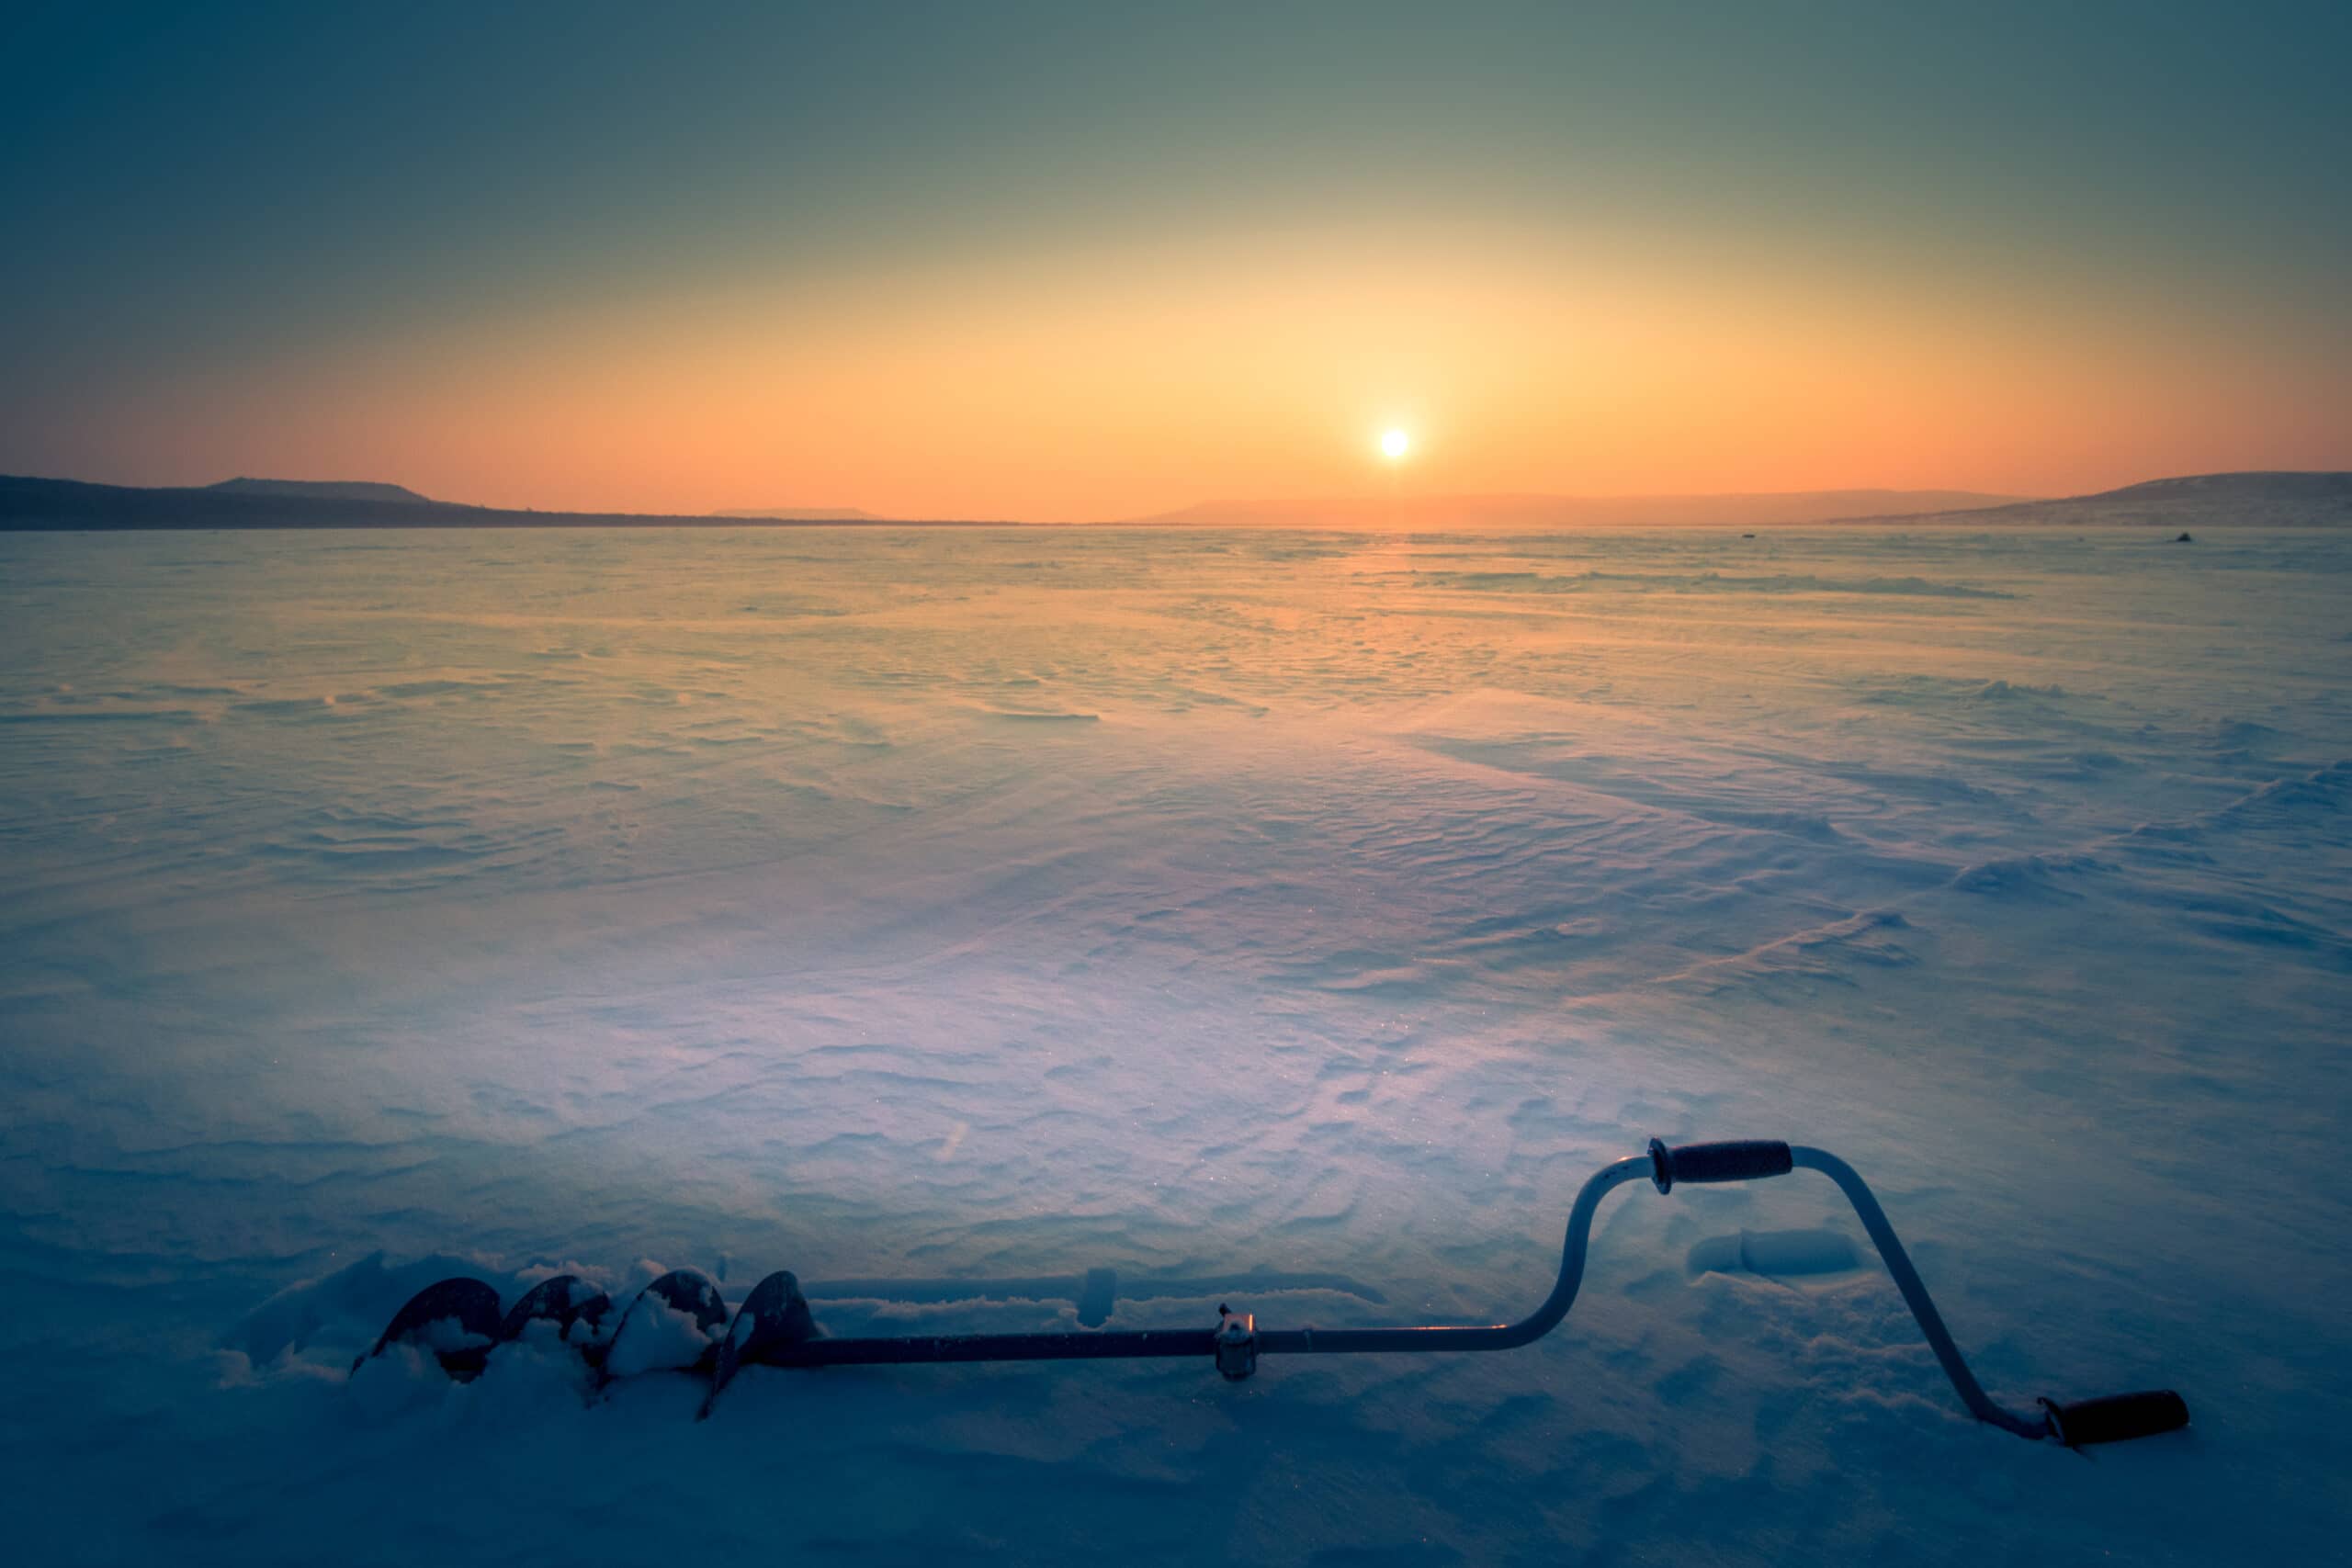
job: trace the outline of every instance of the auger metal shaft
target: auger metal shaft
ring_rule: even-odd
[[[813,1339],[776,1348],[763,1358],[763,1364],[792,1366],[1210,1357],[1231,1377],[1246,1376],[1259,1355],[1492,1351],[1524,1347],[1552,1331],[1571,1309],[1582,1282],[1594,1216],[1606,1195],[1629,1181],[1648,1178],[1665,1193],[1675,1184],[1759,1179],[1806,1168],[1828,1176],[1850,1201],[1943,1370],[1972,1416],[2026,1438],[2066,1438],[2062,1420],[2070,1411],[2096,1415],[2099,1436],[2071,1440],[2104,1440],[2170,1429],[2187,1422],[2186,1407],[2169,1393],[2126,1395],[2070,1407],[2041,1402],[2049,1414],[2029,1417],[1994,1403],[1971,1371],[1883,1209],[1862,1179],[1844,1161],[1819,1148],[1762,1141],[1687,1145],[1672,1149],[1653,1139],[1650,1155],[1612,1161],[1583,1183],[1568,1215],[1559,1271],[1551,1292],[1532,1312],[1514,1322],[1492,1325],[1429,1325],[1331,1329],[1257,1329],[1250,1319],[1232,1319],[1216,1330],[1126,1330]]]

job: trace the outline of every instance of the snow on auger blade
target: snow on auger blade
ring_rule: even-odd
[[[712,1386],[695,1418],[707,1419],[718,1397],[743,1365],[774,1362],[784,1348],[820,1337],[822,1331],[817,1325],[794,1273],[781,1269],[764,1278],[739,1308],[718,1353]]]
[[[522,1338],[535,1321],[553,1323],[557,1338],[580,1349],[592,1365],[601,1364],[606,1346],[600,1338],[604,1323],[613,1305],[609,1295],[572,1275],[563,1274],[546,1279],[527,1292],[507,1311],[497,1330],[497,1342],[503,1345]]]
[[[1664,1196],[1679,1185],[1745,1182],[1810,1171],[1828,1178],[1849,1200],[1956,1393],[1973,1418],[2022,1438],[2076,1448],[2177,1431],[2190,1423],[2188,1406],[2176,1392],[2154,1390],[2064,1404],[2045,1398],[2033,1415],[1996,1404],[1972,1373],[1876,1198],[1852,1167],[1825,1150],[1769,1139],[1669,1146],[1653,1137],[1647,1154],[1615,1160],[1588,1178],[1570,1208],[1556,1280],[1548,1298],[1515,1323],[1260,1330],[1254,1314],[1220,1306],[1216,1327],[828,1337],[818,1328],[795,1276],[781,1270],[762,1280],[728,1329],[725,1303],[715,1284],[695,1270],[675,1270],[652,1281],[633,1300],[605,1348],[598,1382],[659,1369],[684,1371],[713,1378],[698,1420],[742,1367],[936,1364],[989,1361],[1200,1358],[1231,1382],[1253,1376],[1261,1355],[1496,1352],[1528,1345],[1544,1337],[1567,1314],[1580,1290],[1595,1214],[1613,1190],[1646,1179]],[[500,1325],[498,1296],[481,1281],[452,1279],[430,1287],[403,1306],[375,1348],[412,1338],[433,1345],[453,1378],[478,1374]],[[1080,1316],[1107,1318],[1114,1282],[1089,1280]]]
[[[353,1361],[354,1371],[394,1344],[415,1343],[432,1350],[445,1371],[455,1380],[467,1382],[481,1373],[500,1332],[501,1304],[497,1292],[484,1281],[457,1276],[435,1282],[417,1292],[397,1312],[371,1349]]]
[[[724,1300],[716,1284],[695,1269],[674,1269],[650,1282],[633,1300],[612,1334],[600,1371],[602,1381],[655,1371],[682,1371],[707,1373],[715,1366],[728,1314]]]

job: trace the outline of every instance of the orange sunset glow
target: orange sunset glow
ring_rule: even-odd
[[[586,77],[529,72],[530,30],[498,23],[463,57],[433,53],[429,26],[389,29],[366,48],[430,61],[441,108],[405,150],[362,129],[402,108],[392,77],[270,67],[267,50],[223,57],[253,85],[176,113],[169,28],[75,91],[24,100],[22,147],[49,146],[17,209],[42,243],[12,255],[17,376],[0,400],[0,468],[168,485],[240,473],[391,474],[424,493],[501,506],[662,512],[833,503],[900,517],[1110,520],[1221,498],[1382,494],[1391,479],[1361,432],[1399,423],[1415,432],[1412,492],[1616,494],[1943,487],[2027,496],[2076,493],[2171,472],[2345,463],[2352,332],[2340,279],[2345,204],[2326,199],[2334,123],[2294,84],[2312,51],[2266,39],[2273,86],[2188,112],[2162,73],[2169,35],[2047,20],[2031,69],[2022,37],[1877,17],[1827,51],[1759,17],[1720,18],[1705,49],[1662,24],[1500,9],[1442,29],[1374,7],[1340,28],[1302,14],[1238,61],[1207,19],[1127,31],[1104,20],[1031,37],[966,14],[899,36],[828,19],[797,48],[756,43],[724,60],[589,38],[576,47],[641,67],[642,117],[606,116]],[[133,231],[130,177],[107,140],[168,118],[177,172]],[[126,288],[117,276],[153,231],[172,233],[182,265]],[[879,73],[806,73],[826,47]]]
[[[401,473],[424,491],[503,505],[699,512],[797,493],[900,515],[1095,519],[1140,514],[1214,495],[1344,494],[1376,482],[1357,431],[1402,412],[1419,438],[1410,480],[1431,492],[1747,491],[1948,485],[2031,494],[2087,491],[2178,466],[2185,443],[2211,468],[2316,466],[2340,440],[2347,362],[2262,304],[2249,309],[2257,330],[2186,319],[2151,338],[2132,300],[1998,265],[1894,280],[1770,257],[1702,265],[1666,237],[1466,232],[1275,235],[933,267],[810,285],[713,284],[587,305],[544,304],[456,322],[425,319],[338,350],[334,364],[242,362],[145,391],[119,427],[161,468]]]

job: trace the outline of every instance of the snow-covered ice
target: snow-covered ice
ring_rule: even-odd
[[[1923,531],[1508,536],[913,530],[36,536],[0,537],[0,1535],[40,1562],[616,1562],[786,1548],[810,1561],[1723,1562],[2216,1562],[2338,1551],[2351,1508],[2346,1032],[2352,984],[2352,535]],[[692,1381],[656,1371],[585,1404],[579,1381],[526,1347],[458,1386],[414,1355],[345,1371],[412,1289],[464,1269],[516,1292],[560,1269],[632,1291],[663,1265],[701,1267],[736,1301],[768,1269],[795,1269],[831,1332],[1076,1326],[1075,1302],[1045,1293],[843,1299],[828,1280],[1248,1275],[1262,1325],[1496,1318],[1543,1296],[1576,1185],[1648,1138],[1786,1137],[1838,1151],[1875,1183],[1984,1382],[2008,1404],[2171,1384],[2196,1412],[2191,1433],[2073,1457],[1969,1422],[1833,1188],[1816,1178],[1611,1198],[1575,1313],[1541,1345],[1498,1357],[1272,1359],[1245,1384],[1183,1362],[748,1372],[701,1427]],[[1213,1325],[1216,1294],[1117,1302],[1113,1325]]]

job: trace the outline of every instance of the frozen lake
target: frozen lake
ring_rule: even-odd
[[[812,1561],[1224,1559],[1357,1563],[1804,1559],[2187,1562],[2338,1550],[2347,1521],[2352,944],[2352,534],[1792,532],[1530,536],[874,530],[0,536],[0,1531],[44,1561],[407,1562],[432,1552],[561,1562],[797,1545]],[[342,1372],[408,1290],[457,1258],[494,1278],[572,1263],[619,1290],[657,1264],[720,1273],[731,1301],[773,1267],[804,1278],[1323,1273],[1323,1290],[1237,1289],[1266,1326],[1515,1315],[1547,1290],[1576,1185],[1652,1135],[1813,1142],[1871,1177],[1985,1383],[2010,1404],[2171,1384],[2197,1413],[2191,1434],[2073,1457],[1968,1422],[1877,1268],[1780,1277],[1720,1267],[1742,1232],[1860,1229],[1819,1178],[1611,1199],[1576,1312],[1540,1346],[1499,1357],[1276,1359],[1239,1386],[1190,1363],[752,1372],[702,1427],[684,1380],[639,1379],[592,1408],[546,1377],[357,1393]],[[1069,1325],[1069,1301],[819,1302],[829,1327]],[[1208,1326],[1216,1295],[1119,1301],[1114,1325]]]

